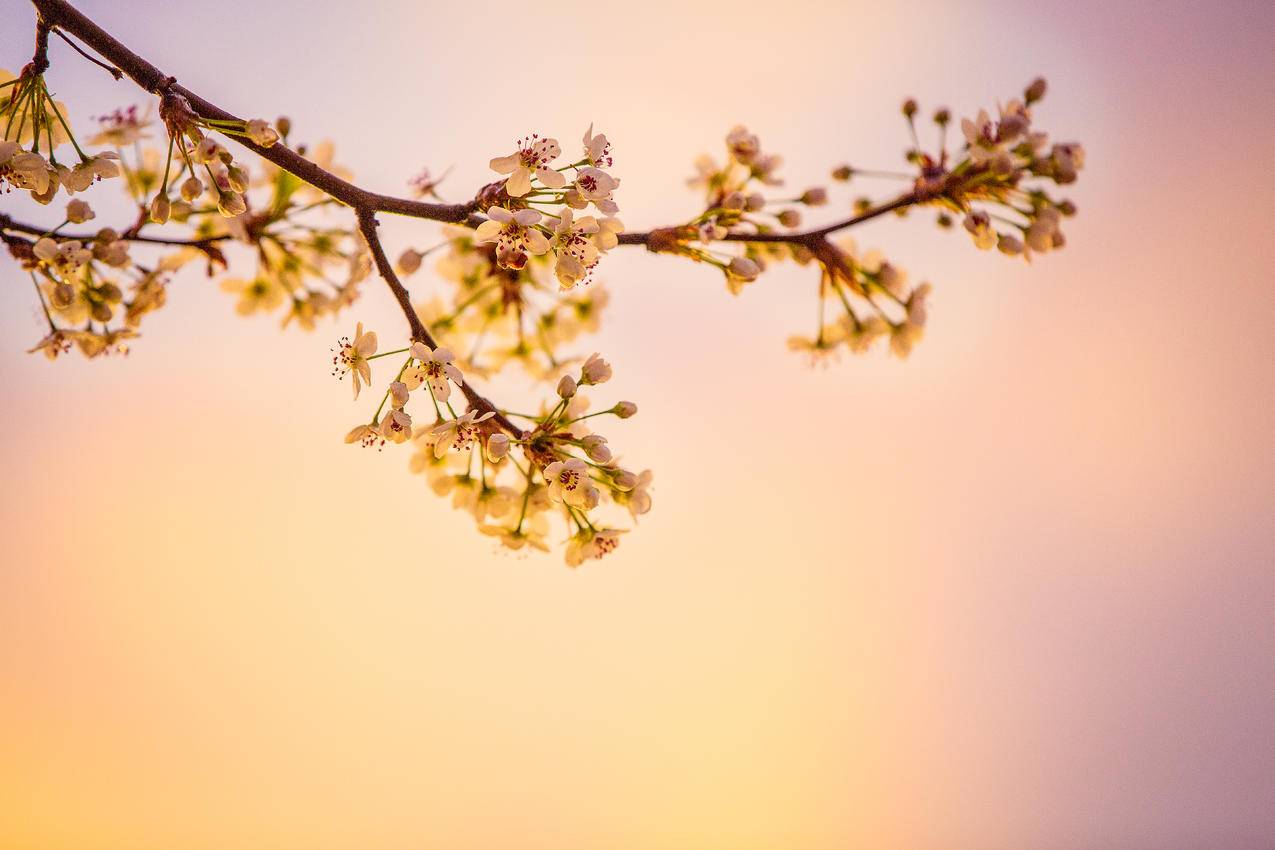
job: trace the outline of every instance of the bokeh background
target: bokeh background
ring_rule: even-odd
[[[840,162],[896,168],[907,138],[896,108],[906,94],[968,115],[1044,73],[1053,85],[1037,123],[1089,149],[1066,250],[1026,267],[933,229],[929,216],[874,222],[856,237],[937,286],[928,337],[906,363],[877,354],[814,371],[784,350],[787,334],[811,330],[814,283],[808,270],[780,268],[734,300],[712,270],[631,250],[606,259],[614,312],[597,345],[617,367],[603,397],[636,399],[641,415],[610,430],[628,459],[656,470],[655,509],[612,557],[572,572],[557,557],[509,558],[406,472],[407,451],[361,452],[339,441],[362,412],[328,375],[328,349],[347,326],[280,334],[273,319],[237,320],[231,300],[197,274],[181,278],[126,362],[26,357],[42,326],[24,274],[3,265],[0,358],[5,414],[0,420],[0,847],[25,850],[299,848],[1087,848],[1268,847],[1275,842],[1275,511],[1272,187],[1275,7],[1263,2],[681,3],[183,3],[83,0],[82,9],[184,83],[244,115],[292,115],[300,138],[329,138],[363,184],[395,192],[422,166],[449,167],[452,198],[490,178],[484,163],[529,130],[575,140],[591,120],[616,142],[623,217],[633,228],[676,220],[695,207],[683,184],[694,158],[742,120],[788,160],[788,183],[799,191]],[[52,79],[80,119],[143,99],[55,44]],[[0,65],[15,70],[30,56],[30,7],[4,0]],[[374,282],[354,314],[390,339],[402,322]],[[389,249],[432,243],[433,224],[389,224]],[[9,194],[2,209],[38,217],[29,201]],[[411,280],[418,297],[439,283],[424,273]]]

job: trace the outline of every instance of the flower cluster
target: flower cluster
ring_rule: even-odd
[[[819,323],[814,337],[794,336],[787,341],[791,350],[807,354],[813,363],[822,363],[844,349],[856,355],[870,350],[878,339],[888,338],[890,351],[900,358],[906,357],[923,335],[928,316],[927,301],[932,287],[925,282],[909,287],[907,273],[888,261],[876,250],[860,254],[853,239],[845,236],[836,244],[820,248],[818,260],[822,268],[819,296]],[[829,304],[838,315],[836,319],[825,318]]]
[[[596,331],[610,296],[600,281],[565,293],[553,276],[552,259],[546,255],[534,256],[522,268],[512,269],[500,265],[494,244],[478,240],[474,231],[464,227],[448,227],[443,242],[423,252],[408,248],[398,259],[398,272],[409,275],[420,269],[427,254],[442,251],[435,270],[453,286],[445,298],[437,296],[416,306],[417,314],[432,334],[455,351],[463,353],[464,369],[486,377],[515,362],[526,374],[537,380],[548,380],[576,358],[562,350],[581,336]]]
[[[256,270],[250,277],[224,276],[219,287],[236,298],[235,311],[244,316],[282,310],[282,323],[312,330],[320,317],[336,314],[353,303],[372,266],[360,234],[348,223],[336,226],[321,217],[336,204],[294,176],[263,161],[255,175],[233,161],[223,147],[192,124],[181,137],[169,137],[169,152],[146,144],[153,121],[134,105],[98,118],[99,130],[91,142],[117,148],[108,157],[124,176],[120,182],[138,209],[138,221],[122,232],[107,227],[90,236],[65,237],[62,229],[96,217],[90,206],[79,198],[69,201],[63,224],[38,236],[29,249],[11,247],[36,277],[51,332],[36,348],[52,356],[69,349],[72,342],[89,356],[125,349],[121,341],[135,337],[142,316],[165,305],[167,283],[172,273],[195,260],[204,260],[210,277],[227,268],[230,245],[245,245],[256,259]],[[161,254],[152,262],[133,262],[128,251],[143,229],[164,223],[163,231],[144,237]],[[277,137],[263,122],[247,122],[241,130],[266,143]],[[314,158],[333,170],[331,145],[317,146]],[[167,186],[180,186],[180,197],[168,198]],[[122,327],[109,324],[115,316],[123,320]],[[222,132],[235,133],[231,126],[218,126]],[[192,135],[200,136],[198,144],[189,144]],[[12,236],[5,241],[20,245]]]
[[[43,72],[37,72],[33,63],[25,67],[18,76],[0,68],[0,127],[4,128],[0,142],[0,193],[15,189],[28,191],[33,199],[42,204],[50,204],[60,186],[69,195],[84,191],[97,181],[119,175],[118,155],[112,152],[86,153],[76,139],[70,125],[65,104],[54,99],[49,90]],[[56,148],[70,142],[79,162],[69,165],[57,160]]]
[[[934,112],[939,144],[928,153],[919,140],[913,99],[902,106],[911,140],[905,172],[870,171],[842,164],[831,175],[840,184],[858,177],[903,180],[907,191],[882,199],[858,198],[851,218],[802,232],[806,211],[829,203],[824,186],[786,193],[779,172],[783,160],[742,125],[726,134],[724,160],[701,157],[691,185],[703,193],[703,210],[679,224],[627,236],[619,219],[610,142],[590,126],[565,165],[559,141],[532,133],[489,165],[502,177],[451,208],[394,199],[337,183],[353,178],[333,162],[332,145],[292,147],[332,177],[326,193],[264,159],[255,170],[235,159],[222,141],[231,137],[255,152],[288,142],[292,122],[225,119],[167,79],[149,84],[159,99],[157,134],[149,110],[130,106],[99,117],[88,144],[106,150],[87,155],[73,135],[65,105],[53,98],[45,81],[48,22],[41,21],[34,61],[17,76],[0,71],[0,191],[21,190],[48,206],[60,186],[70,196],[117,175],[134,208],[132,224],[88,230],[96,212],[81,198],[70,198],[62,222],[48,229],[0,214],[0,239],[32,281],[50,331],[33,349],[53,358],[77,346],[87,357],[124,352],[147,314],[164,306],[173,272],[200,260],[243,315],[282,312],[282,324],[309,328],[351,306],[375,266],[407,314],[414,338],[404,347],[381,352],[377,335],[360,324],[332,350],[332,372],[350,383],[355,402],[374,384],[375,360],[401,357],[373,412],[344,438],[367,447],[412,444],[411,468],[509,550],[547,549],[552,536],[564,540],[567,563],[574,566],[614,551],[625,531],[615,519],[626,512],[634,521],[651,509],[651,473],[622,465],[607,437],[593,430],[605,415],[627,420],[638,408],[626,400],[590,413],[590,395],[613,376],[610,364],[596,353],[585,358],[563,350],[597,328],[609,294],[592,276],[604,254],[624,242],[714,265],[736,295],[775,261],[819,268],[818,323],[814,337],[792,337],[788,346],[821,362],[843,350],[863,353],[885,338],[892,354],[907,357],[925,332],[931,286],[911,283],[900,267],[833,234],[879,216],[929,205],[945,229],[959,222],[978,247],[1027,258],[1063,247],[1062,223],[1076,208],[1051,192],[1076,180],[1085,158],[1080,144],[1053,142],[1035,126],[1033,111],[1047,90],[1043,79],[1030,84],[1020,98],[960,122],[963,144],[948,152],[949,111]],[[394,271],[376,231],[375,212],[391,209],[451,222],[439,244],[401,251]],[[518,413],[487,400],[469,383],[512,365],[554,393],[535,413]],[[399,277],[417,273],[433,253],[445,287],[415,305]],[[426,169],[408,182],[413,197],[438,200],[441,179]],[[228,274],[236,253],[252,256],[253,273]],[[355,208],[358,221],[330,219],[343,203]],[[79,162],[61,163],[55,151],[69,143]]]
[[[144,316],[166,304],[168,270],[142,268],[131,261],[128,242],[114,229],[104,228],[85,238],[61,238],[56,231],[70,223],[81,223],[96,217],[91,207],[79,198],[68,202],[63,224],[35,240],[26,250],[13,251],[22,254],[21,262],[31,276],[50,332],[30,351],[42,351],[50,360],[70,350],[73,343],[86,357],[127,352],[127,340],[137,337],[137,330]]]
[[[611,380],[611,365],[596,353],[585,360],[577,372],[562,375],[556,384],[556,398],[536,415],[471,407],[459,414],[453,402],[466,381],[451,351],[416,341],[406,348],[378,354],[376,335],[358,326],[353,337],[342,338],[333,360],[335,375],[352,378],[356,399],[361,388],[371,383],[371,361],[396,354],[407,354],[369,421],[358,424],[345,435],[345,442],[383,449],[387,443],[399,444],[411,441],[415,449],[409,465],[413,472],[424,474],[436,495],[450,497],[453,506],[471,515],[483,533],[496,537],[509,549],[533,548],[548,551],[552,516],[560,515],[567,531],[566,562],[573,567],[614,550],[624,532],[604,518],[607,503],[625,509],[634,520],[651,509],[651,471],[636,473],[621,466],[606,437],[593,431],[590,423],[604,414],[626,420],[638,412],[635,403],[624,401],[590,414],[586,390]],[[423,416],[412,412],[421,396],[429,397]],[[510,417],[528,421],[526,431],[510,424]]]
[[[552,261],[555,275],[563,291],[587,280],[603,253],[616,246],[624,225],[615,216],[619,209],[612,195],[621,182],[602,169],[613,162],[606,136],[593,133],[592,124],[584,135],[581,158],[560,168],[551,167],[563,152],[557,140],[533,134],[519,141],[516,152],[490,160],[491,168],[499,174],[509,174],[486,209],[487,220],[477,227],[477,241],[494,243],[497,265],[510,271],[524,268],[532,257],[548,256]],[[602,217],[587,214],[576,218],[575,211],[586,210],[591,204]]]
[[[906,156],[915,171],[889,172],[842,165],[831,171],[834,181],[845,183],[857,177],[896,179],[911,183],[909,191],[878,203],[868,196],[854,201],[855,217],[839,224],[806,232],[788,233],[801,225],[800,208],[826,205],[828,192],[818,186],[786,199],[767,198],[767,190],[782,183],[777,174],[782,158],[764,151],[757,136],[740,126],[726,136],[727,155],[724,164],[706,156],[697,161],[697,174],[688,182],[705,193],[706,209],[688,223],[651,232],[648,245],[653,250],[685,256],[720,268],[733,294],[758,277],[770,261],[791,260],[820,267],[819,324],[813,337],[793,336],[788,346],[820,362],[838,351],[866,352],[878,338],[888,337],[892,353],[905,358],[924,334],[930,284],[908,287],[905,273],[876,253],[858,256],[853,242],[836,243],[829,236],[836,230],[892,211],[902,215],[917,205],[939,207],[938,225],[950,229],[959,215],[977,247],[1026,258],[1063,247],[1062,219],[1076,214],[1074,203],[1052,196],[1047,186],[1074,183],[1084,163],[1084,149],[1077,143],[1050,143],[1048,135],[1034,127],[1032,109],[1045,96],[1046,82],[1040,78],[1027,87],[1021,98],[999,107],[996,121],[985,111],[961,122],[965,145],[954,155],[946,147],[950,112],[941,108],[933,114],[940,136],[936,153],[923,151],[916,128],[917,103],[909,98],[901,107],[913,143]],[[827,304],[844,315],[832,322],[825,318]]]
[[[295,324],[305,330],[313,330],[321,317],[334,316],[358,300],[361,283],[370,275],[372,266],[367,247],[360,233],[348,223],[335,224],[320,214],[335,205],[327,197],[315,197],[315,191],[287,171],[272,167],[263,167],[262,175],[251,183],[245,210],[231,219],[205,215],[201,233],[224,234],[235,243],[251,247],[256,258],[256,271],[251,278],[228,277],[221,282],[222,289],[237,296],[236,310],[242,315],[274,311],[283,306],[283,326]],[[330,160],[332,147],[321,144],[315,152]]]
[[[799,228],[803,220],[802,208],[824,206],[829,198],[825,187],[810,187],[795,197],[773,197],[773,191],[785,183],[777,174],[784,160],[781,155],[763,152],[759,137],[742,126],[735,126],[725,138],[726,156],[722,164],[706,153],[695,162],[697,174],[688,180],[688,185],[705,193],[705,208],[698,216],[672,233],[677,242],[674,252],[714,265],[721,270],[731,294],[739,294],[747,283],[755,281],[771,259],[784,259],[795,255],[787,243],[748,243],[749,235],[781,233]],[[721,243],[728,239],[738,244],[739,252],[724,252]]]
[[[178,185],[181,201],[192,205],[205,196],[224,217],[230,218],[248,211],[244,195],[249,185],[248,170],[241,164],[236,162],[228,150],[212,136],[204,134],[209,130],[250,142],[266,149],[279,142],[280,134],[264,120],[256,119],[247,121],[207,119],[197,114],[184,96],[170,90],[162,95],[159,112],[169,138],[164,174],[158,192],[150,202],[150,219],[161,224],[166,223],[171,215],[173,200],[170,196],[170,186]],[[177,174],[171,173],[175,158],[178,165]]]
[[[1046,80],[1038,78],[1025,88],[1021,97],[999,106],[995,120],[986,109],[959,122],[964,143],[955,154],[948,151],[947,132],[952,117],[948,109],[936,109],[932,118],[939,132],[937,151],[925,152],[917,134],[916,117],[920,107],[910,98],[901,108],[914,144],[906,156],[917,173],[896,175],[911,180],[918,204],[939,207],[938,225],[951,228],[956,216],[978,249],[997,249],[1008,256],[1021,256],[1030,261],[1033,255],[1057,250],[1066,244],[1061,228],[1063,219],[1074,215],[1077,209],[1071,201],[1051,195],[1049,184],[1064,186],[1075,182],[1086,158],[1082,145],[1072,142],[1051,143],[1049,135],[1034,126],[1033,110],[1047,92]],[[833,175],[844,182],[856,175],[895,176],[890,172],[866,172],[843,165]]]

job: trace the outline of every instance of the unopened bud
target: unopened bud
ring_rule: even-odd
[[[493,463],[501,460],[507,456],[510,448],[510,439],[508,435],[504,433],[494,433],[488,439],[486,445],[486,455],[488,460]]]
[[[801,216],[800,212],[794,209],[785,209],[779,213],[777,217],[780,224],[785,227],[792,228],[798,227],[801,222]]]
[[[1046,93],[1047,89],[1047,81],[1042,77],[1038,77],[1026,88],[1024,93],[1027,104],[1031,104],[1042,99]]]
[[[1011,235],[1005,234],[999,234],[998,247],[1001,252],[1010,256],[1015,256],[1021,254],[1023,250],[1023,244],[1021,240]]]
[[[834,169],[831,175],[833,179],[842,182],[846,182],[850,180],[853,175],[853,168],[847,164],[843,164]]]
[[[735,257],[730,262],[726,271],[731,276],[749,282],[756,280],[760,273],[760,269],[755,261],[745,257]]]
[[[170,202],[166,195],[160,194],[155,196],[150,205],[150,217],[152,221],[162,224],[167,222],[170,218],[171,208]]]
[[[244,213],[247,209],[246,203],[242,195],[237,192],[222,191],[219,195],[218,206],[219,212],[225,217],[233,217]]]
[[[66,217],[69,222],[74,223],[83,223],[95,217],[95,213],[85,201],[78,199],[74,199],[68,202],[66,209]]]
[[[798,201],[809,206],[821,206],[827,203],[828,197],[827,190],[822,187],[814,187],[805,191]]]
[[[235,192],[240,193],[247,191],[249,184],[249,175],[241,168],[238,165],[230,164],[226,171],[226,177],[229,188]]]
[[[412,274],[420,268],[422,261],[423,254],[413,249],[408,248],[400,256],[397,263],[398,269],[401,273],[408,275]]]
[[[630,401],[621,401],[614,406],[615,415],[622,419],[626,419],[634,416],[637,412],[637,405]]]
[[[590,459],[597,463],[603,464],[607,462],[611,459],[612,455],[611,451],[607,445],[607,439],[603,436],[594,434],[584,437],[581,441],[582,446]]]
[[[557,392],[560,397],[564,399],[570,399],[577,393],[577,384],[573,377],[569,375],[564,375],[560,380],[557,386]]]
[[[193,202],[198,199],[204,190],[204,184],[196,177],[192,176],[181,183],[180,192],[182,199],[188,202]]]
[[[281,116],[276,119],[275,124],[278,131],[281,135],[286,137],[291,132],[291,122],[289,118],[285,116]]]
[[[918,105],[915,99],[909,98],[903,102],[901,109],[903,115],[909,119],[911,119],[916,113],[918,109]]]
[[[259,119],[253,119],[246,122],[245,129],[249,139],[258,145],[267,148],[271,147],[279,141],[279,134],[266,121]]]

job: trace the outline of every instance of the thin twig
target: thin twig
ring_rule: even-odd
[[[60,30],[55,28],[51,30],[83,57],[94,64],[106,70],[118,81],[122,79],[123,73],[119,68],[104,62],[91,55],[83,49]]]
[[[233,238],[229,233],[193,239],[170,238],[142,235],[126,231],[119,234],[119,239],[125,241],[200,248],[221,241]],[[43,237],[49,229],[19,222],[4,214],[0,214],[0,230],[13,231]],[[60,240],[77,240],[83,242],[90,242],[96,239],[96,234],[73,234],[58,232],[56,237]]]

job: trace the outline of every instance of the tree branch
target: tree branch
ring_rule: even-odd
[[[75,36],[115,66],[146,91],[158,95],[168,90],[183,95],[198,115],[206,119],[226,121],[242,121],[238,117],[176,83],[176,78],[167,75],[124,45],[64,0],[32,0],[44,27],[57,27]],[[437,204],[393,197],[368,191],[336,176],[282,144],[263,147],[244,137],[234,136],[235,140],[264,159],[295,175],[326,194],[356,209],[362,208],[451,223],[462,223],[477,207],[476,201],[460,204]]]
[[[382,212],[476,227],[485,219],[476,214],[498,185],[485,186],[472,201],[461,204],[436,204],[390,196],[366,190],[335,175],[282,144],[264,147],[236,134],[235,141],[354,210],[378,272],[392,292],[408,322],[412,338],[433,348],[438,347],[411,304],[410,294],[397,277],[378,236],[375,213]],[[224,121],[243,121],[239,117],[199,96],[125,46],[65,0],[31,0],[40,15],[37,27],[37,61],[46,53],[48,33],[52,27],[74,35],[146,91],[159,96],[169,91],[182,95],[201,118]],[[922,193],[916,190],[845,220],[816,229],[794,233],[729,233],[721,241],[802,245],[818,252],[827,245],[827,235],[936,196],[942,192]],[[643,245],[653,252],[672,251],[685,235],[688,225],[619,234],[619,245]],[[524,433],[467,382],[461,388],[472,407],[494,413],[496,423],[519,438]],[[156,237],[142,237],[133,232],[127,236],[133,241],[180,245],[207,244],[209,240],[169,240]],[[41,234],[45,232],[7,220],[9,229]]]
[[[142,235],[127,230],[120,233],[118,238],[124,241],[147,243],[183,247],[201,247],[232,238],[231,234],[221,234],[207,237],[192,239],[168,238]],[[0,230],[18,232],[41,237],[48,233],[48,229],[19,222],[0,212]],[[73,234],[58,232],[55,236],[60,240],[77,240],[83,242],[91,242],[96,238],[96,234]]]
[[[438,347],[436,342],[412,306],[408,290],[403,286],[385,252],[377,231],[378,224],[373,209],[361,208],[357,211],[359,228],[367,243],[377,270],[391,290],[408,322],[412,339],[423,343],[433,349]],[[467,378],[460,387],[471,407],[483,412],[491,411],[497,424],[520,440],[525,433],[515,425],[492,403],[475,391]]]

